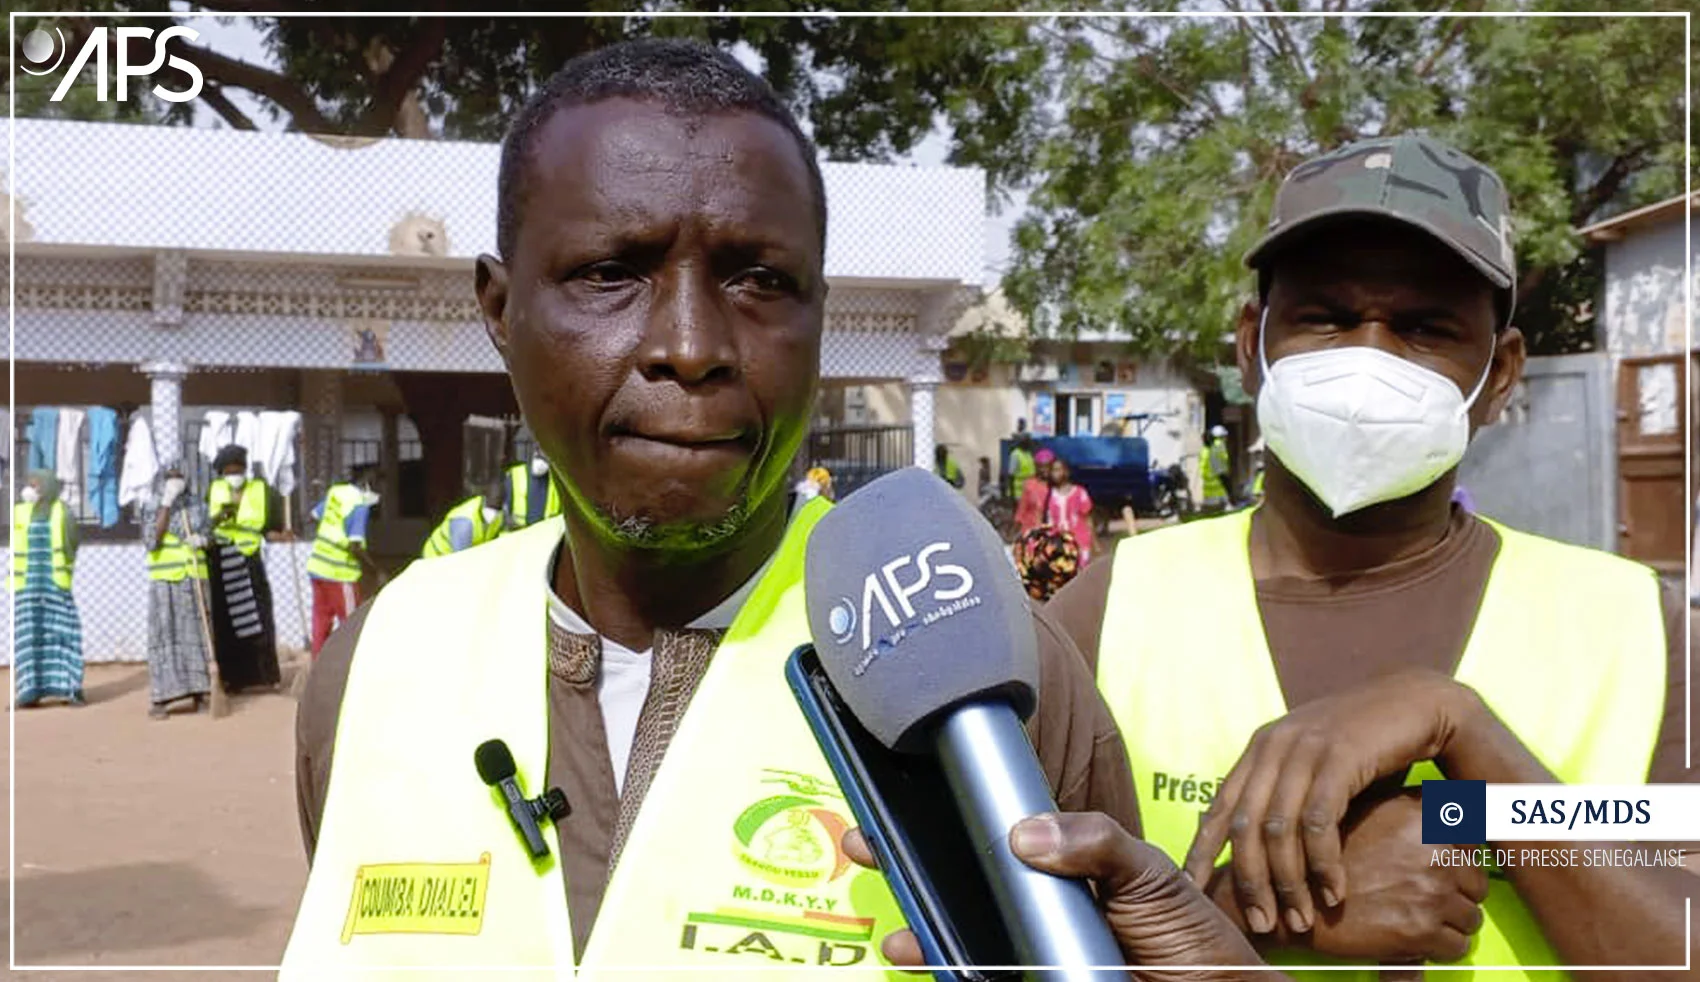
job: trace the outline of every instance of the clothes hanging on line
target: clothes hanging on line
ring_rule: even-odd
[[[29,446],[26,472],[42,470],[57,473],[58,437],[58,409],[50,407],[37,407],[31,412],[27,435]]]
[[[135,504],[151,506],[153,476],[160,467],[148,419],[138,412],[133,418],[126,442],[119,481],[118,504],[123,507]]]
[[[118,454],[119,424],[117,411],[107,407],[93,407],[88,412],[88,498],[90,507],[102,528],[110,528],[118,524],[119,512],[118,498],[119,470]]]
[[[260,475],[286,498],[292,494],[297,482],[295,470],[296,458],[296,442],[302,419],[301,413],[292,411],[266,411],[258,414],[258,439],[253,461],[261,467]]]

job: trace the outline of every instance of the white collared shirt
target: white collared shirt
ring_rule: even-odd
[[[601,662],[597,678],[597,697],[602,714],[617,792],[621,791],[638,720],[649,690],[652,649],[634,651],[605,636],[600,636]],[[759,569],[722,602],[686,626],[694,629],[729,630],[737,615],[773,562],[774,556],[769,556]],[[565,603],[555,592],[549,576],[554,566],[545,571],[544,588],[551,620],[557,628],[576,634],[599,634],[580,614]],[[800,496],[792,502],[791,518],[803,501]]]

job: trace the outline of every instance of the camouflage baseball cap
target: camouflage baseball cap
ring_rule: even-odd
[[[1258,268],[1270,258],[1280,242],[1322,221],[1351,216],[1377,216],[1402,222],[1426,231],[1464,258],[1497,288],[1513,290],[1516,276],[1509,209],[1504,184],[1490,168],[1461,152],[1424,135],[1403,135],[1362,140],[1302,163],[1290,172],[1279,189],[1266,234],[1245,257],[1247,267]]]

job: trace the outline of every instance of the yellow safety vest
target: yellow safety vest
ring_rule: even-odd
[[[62,590],[69,591],[72,586],[73,561],[70,554],[67,530],[67,509],[62,501],[54,500],[49,513],[50,539],[52,545],[51,568],[52,582]],[[20,591],[25,583],[29,558],[28,531],[35,503],[19,502],[14,505],[14,515],[11,550],[12,554],[12,588],[14,592]]]
[[[249,478],[244,484],[234,517],[214,527],[214,536],[233,545],[245,556],[252,556],[261,548],[267,515],[267,490],[264,480]],[[220,476],[214,480],[208,492],[209,513],[215,514],[230,501],[233,493],[228,483]]]
[[[191,576],[197,579],[206,579],[208,574],[203,552],[186,544],[168,525],[168,530],[163,534],[160,547],[147,553],[149,578],[169,582],[177,582]]]
[[[501,519],[487,522],[483,514],[484,498],[480,495],[465,500],[450,511],[428,539],[422,551],[422,558],[433,558],[451,554],[456,551],[453,545],[451,529],[452,523],[458,519],[468,521],[472,528],[472,545],[479,545],[495,539],[502,531]]]
[[[361,579],[362,569],[349,549],[349,538],[344,528],[345,518],[364,501],[364,494],[352,484],[338,484],[332,486],[327,493],[324,509],[318,526],[313,551],[306,566],[309,576],[332,581],[355,583]]]
[[[505,509],[505,525],[510,531],[526,527],[529,510],[529,492],[531,477],[528,464],[521,463],[510,467],[507,473],[509,487],[508,502]],[[548,494],[545,504],[544,521],[562,514],[562,504],[558,487],[552,473],[548,477]]]
[[[282,965],[282,982],[345,978],[468,978],[481,966],[510,968],[500,978],[572,977],[574,948],[555,829],[544,825],[552,855],[534,864],[510,822],[500,794],[481,783],[471,757],[478,744],[499,737],[511,747],[524,793],[535,797],[545,789],[549,735],[546,602],[541,582],[564,529],[558,519],[430,563],[413,563],[373,604],[361,633],[343,699],[319,838],[308,884]],[[605,894],[576,977],[621,981],[648,977],[629,968],[692,967],[689,978],[749,979],[751,966],[797,970],[759,973],[765,979],[807,982],[826,964],[866,968],[833,977],[851,982],[908,978],[882,960],[877,943],[902,920],[881,875],[853,864],[838,843],[853,818],[783,678],[783,662],[808,636],[802,579],[805,539],[829,504],[819,497],[802,506],[770,567],[717,650],[656,774]],[[377,967],[428,966],[441,972],[371,973]]]
[[[1125,739],[1136,782],[1144,836],[1179,863],[1185,856],[1202,814],[1258,727],[1288,712],[1268,649],[1249,563],[1250,510],[1124,539],[1116,550],[1098,660],[1098,683]],[[1521,533],[1491,522],[1502,541],[1476,621],[1456,672],[1562,783],[1642,784],[1646,781],[1666,696],[1667,657],[1658,581],[1651,569],[1618,557]],[[1485,922],[1461,964],[1485,966],[1554,965],[1561,963],[1511,884],[1495,874],[1484,906]],[[1278,965],[1350,965],[1308,952],[1281,952],[1268,959]],[[1375,982],[1377,973],[1289,972],[1321,982]],[[1202,598],[1209,598],[1212,626],[1208,642],[1200,642],[1192,617]],[[1565,972],[1505,972],[1495,979],[1568,979]],[[1413,766],[1407,784],[1443,776],[1431,761]],[[1456,972],[1434,972],[1435,982],[1458,982]]]
[[[1218,437],[1214,442],[1202,449],[1200,455],[1200,469],[1202,480],[1202,492],[1205,499],[1227,497],[1227,490],[1224,481],[1216,472],[1218,463],[1222,470],[1227,470],[1228,459],[1226,444]]]

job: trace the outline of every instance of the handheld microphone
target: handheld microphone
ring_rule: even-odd
[[[550,854],[539,824],[541,820],[557,821],[569,814],[569,805],[563,792],[558,788],[552,788],[536,799],[526,799],[516,780],[517,767],[510,750],[502,739],[492,739],[480,745],[475,752],[475,762],[480,778],[489,786],[498,787],[507,803],[509,818],[522,836],[533,859],[542,859]]]
[[[1012,854],[1008,833],[1023,818],[1057,809],[1023,722],[1036,708],[1039,673],[1037,641],[1026,596],[995,532],[961,495],[929,471],[909,467],[864,486],[821,518],[806,548],[805,597],[811,633],[822,668],[852,715],[878,742],[898,752],[937,755],[1017,951],[1027,965],[1052,968],[1045,976],[1081,982],[1125,981],[1124,959],[1085,882],[1032,869]]]

